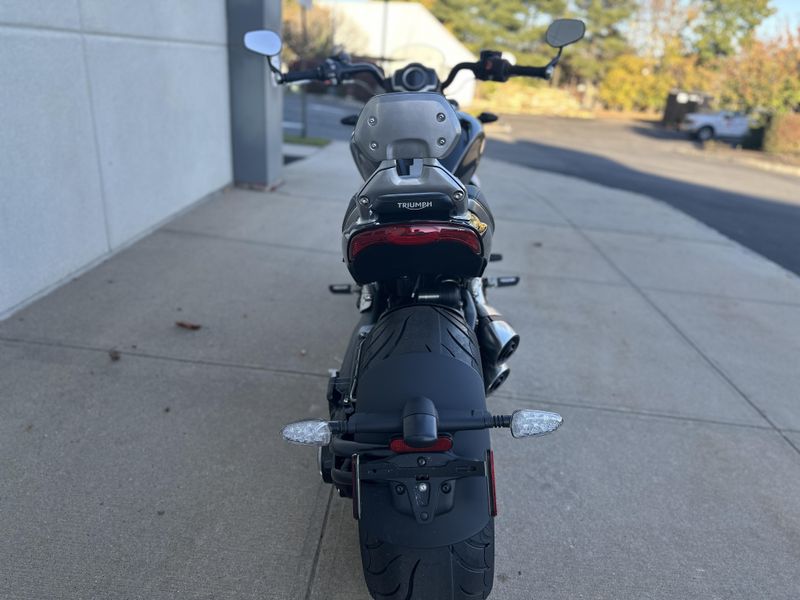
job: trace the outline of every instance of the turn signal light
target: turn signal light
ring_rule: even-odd
[[[332,431],[329,422],[317,419],[291,423],[285,426],[282,431],[282,435],[285,440],[297,444],[308,445],[325,446],[330,443]]]
[[[349,252],[351,260],[362,251],[371,246],[381,244],[408,246],[414,246],[425,245],[440,242],[455,242],[465,245],[478,255],[481,251],[481,242],[476,232],[470,228],[447,224],[419,223],[417,224],[387,225],[355,234],[350,243]]]
[[[553,432],[563,423],[563,418],[557,413],[545,411],[523,409],[515,411],[511,417],[510,425],[511,433],[514,438],[518,438],[538,436]]]

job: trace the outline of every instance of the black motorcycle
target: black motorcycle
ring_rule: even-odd
[[[331,420],[305,420],[285,426],[282,436],[290,442],[319,446],[319,464],[322,480],[335,486],[341,497],[352,499],[353,517],[358,520],[363,572],[373,598],[441,600],[487,598],[492,588],[494,565],[494,519],[497,513],[494,466],[489,433],[490,428],[509,428],[516,439],[553,432],[563,421],[557,413],[521,409],[510,415],[493,415],[486,408],[486,396],[501,386],[510,372],[506,362],[518,347],[519,335],[485,299],[486,287],[517,284],[519,277],[483,278],[487,263],[502,257],[490,253],[495,221],[474,176],[485,144],[482,124],[497,119],[487,112],[476,118],[462,112],[442,94],[461,70],[470,70],[478,80],[504,82],[514,75],[550,79],[564,47],[584,37],[584,23],[562,18],[549,27],[545,38],[559,53],[544,67],[514,66],[495,51],[482,51],[478,62],[457,64],[442,83],[434,70],[415,62],[387,77],[374,63],[351,64],[345,55],[333,56],[314,69],[283,73],[269,62],[278,84],[313,80],[339,84],[365,74],[386,92],[370,98],[357,118],[342,120],[355,126],[350,150],[365,183],[349,202],[342,226],[343,257],[356,284],[330,286],[333,293],[356,293],[360,317],[340,370],[331,372],[327,392]],[[281,39],[271,30],[246,33],[245,47],[271,58],[280,52]]]

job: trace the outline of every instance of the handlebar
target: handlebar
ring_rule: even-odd
[[[524,76],[544,79],[549,80],[552,74],[552,67],[512,66],[507,71],[509,76]]]
[[[452,84],[458,72],[465,70],[471,70],[478,80],[504,82],[513,76],[524,76],[550,80],[555,65],[553,61],[545,67],[523,66],[516,66],[503,59],[500,52],[492,51],[482,51],[479,61],[458,63],[451,71],[439,88],[443,90]],[[351,64],[336,56],[327,59],[324,63],[312,69],[307,70],[291,71],[280,75],[280,83],[288,83],[311,80],[324,81],[332,81],[335,85],[351,79],[357,74],[368,74],[383,90],[391,90],[391,85],[384,76],[382,69],[371,63],[359,63]]]
[[[306,70],[291,71],[287,73],[282,73],[280,83],[288,83],[309,80],[317,80],[321,79],[320,69],[318,66],[317,68]]]
[[[332,57],[313,69],[293,71],[281,74],[280,83],[288,83],[311,80],[326,81],[332,81],[337,84],[353,78],[353,76],[360,74],[370,75],[378,85],[385,89],[386,85],[382,70],[374,64],[368,63],[360,63],[350,64],[336,57]]]
[[[462,70],[469,70],[473,72],[477,80],[504,82],[513,76],[523,76],[539,78],[547,80],[551,78],[554,67],[557,61],[553,61],[545,67],[515,66],[502,57],[501,52],[486,50],[481,52],[479,61],[459,63],[452,69],[447,78],[441,85],[442,90],[452,84],[458,72]]]

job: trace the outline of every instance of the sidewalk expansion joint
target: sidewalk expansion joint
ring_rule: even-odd
[[[605,405],[592,405],[557,399],[553,400],[535,396],[505,392],[495,392],[492,396],[503,399],[528,401],[543,405],[567,407],[577,409],[612,413],[638,417],[645,417],[659,420],[661,419],[738,428],[754,429],[764,431],[772,431],[773,427],[769,425],[764,425],[732,422],[685,415],[680,415]]]
[[[746,303],[762,304],[766,305],[787,307],[800,308],[800,302],[795,302],[754,298],[750,298],[705,292],[701,292],[646,286],[642,286],[642,290],[684,296],[692,296],[722,300],[727,300]]]
[[[614,262],[590,236],[566,216],[552,203],[546,198],[541,199],[571,225],[576,232],[584,238],[594,249],[632,288],[701,358],[713,372],[714,372],[770,426],[796,453],[800,454],[800,449],[768,416],[733,380],[723,368],[707,355],[703,351],[697,343],[673,321],[665,311]]]
[[[304,600],[310,600],[311,597],[319,563],[321,551],[328,523],[333,496],[333,486],[331,485],[329,491],[319,537],[317,541],[311,568],[309,579],[304,597]]]
[[[266,242],[255,240],[227,236],[216,234],[183,230],[166,227],[161,229],[156,233],[163,233],[174,234],[182,236],[202,238],[268,248],[277,248],[289,250],[339,256],[341,252],[337,251],[319,249],[272,242]]]
[[[609,227],[593,226],[583,226],[580,228],[584,231],[602,233],[606,233],[671,240],[693,243],[705,244],[731,247],[737,244],[727,239],[722,239],[718,240],[686,236],[650,231],[638,231],[634,230]],[[575,229],[575,225],[570,222],[562,223],[537,219],[496,217],[495,221],[499,223],[503,222],[529,224],[564,229]],[[537,199],[543,200],[543,199],[537,196]],[[566,219],[560,212],[561,217]]]
[[[102,348],[94,346],[50,340],[16,338],[0,336],[0,342],[24,344],[108,354],[109,350],[117,350],[120,356],[128,356],[146,359],[180,363],[257,371],[269,373],[281,374],[328,379],[328,374],[291,369],[266,367],[257,365],[200,359],[193,359],[126,350],[121,350],[111,347]]]
[[[531,273],[527,273],[519,269],[508,268],[510,269],[492,267],[492,275],[522,275],[523,279],[528,280],[538,280],[564,282],[613,287],[621,287],[628,288],[627,282],[621,281],[611,281],[595,280],[586,278],[570,276],[554,275]]]

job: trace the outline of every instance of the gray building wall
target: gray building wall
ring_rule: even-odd
[[[171,216],[232,181],[231,137],[225,0],[1,0],[0,5],[0,287],[0,319],[156,227]]]

